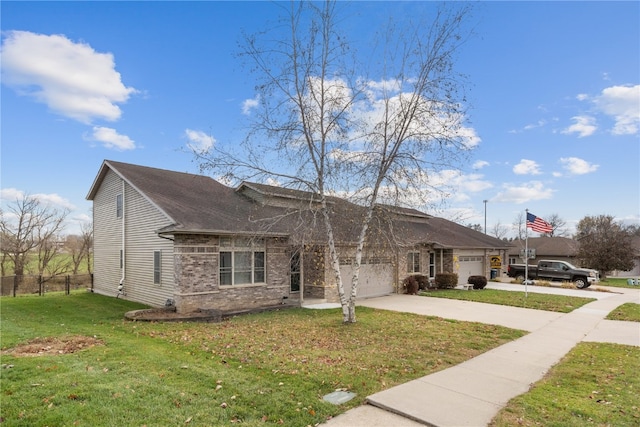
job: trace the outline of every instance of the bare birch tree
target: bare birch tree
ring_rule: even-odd
[[[380,37],[367,45],[367,66],[359,66],[355,48],[339,30],[342,23],[339,9],[348,4],[329,1],[323,3],[293,2],[283,8],[288,28],[284,37],[281,26],[274,26],[271,32],[245,36],[242,55],[251,65],[258,78],[256,87],[258,106],[252,113],[252,125],[244,144],[235,150],[220,143],[206,151],[193,150],[203,168],[233,179],[271,179],[286,187],[306,190],[316,197],[327,240],[330,264],[334,273],[342,308],[343,323],[356,322],[355,307],[363,250],[372,218],[379,203],[399,205],[422,206],[432,198],[437,186],[431,178],[440,169],[454,167],[479,140],[473,131],[465,127],[464,94],[464,78],[454,72],[454,54],[465,40],[464,21],[470,11],[467,5],[443,5],[429,23],[415,21],[402,27],[392,24],[379,30]],[[335,195],[345,197],[363,207],[364,214],[358,218],[359,237],[357,243],[350,295],[346,295],[340,271],[340,255],[336,243],[328,198]]]

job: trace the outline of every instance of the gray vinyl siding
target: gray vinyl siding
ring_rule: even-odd
[[[120,264],[120,253],[122,237],[122,220],[117,218],[116,207],[116,196],[122,193],[122,180],[110,170],[103,181],[94,198],[93,203],[94,247],[94,291],[106,295],[116,296],[121,275]]]
[[[131,186],[125,183],[124,188],[124,217],[126,234],[125,243],[125,265],[124,298],[153,306],[163,306],[167,299],[173,298],[174,286],[173,261],[173,243],[169,240],[158,237],[155,231],[170,224],[169,219]],[[117,295],[119,283],[122,277],[120,266],[120,251],[122,247],[122,232],[123,220],[116,216],[116,195],[122,193],[123,180],[109,169],[96,194],[94,200],[94,292],[113,296]],[[160,284],[154,284],[154,251],[161,251],[161,277]]]
[[[167,239],[158,237],[155,231],[170,224],[166,216],[132,187],[127,185],[125,195],[126,244],[126,280],[127,298],[153,306],[163,306],[167,299],[172,299],[174,291],[173,242]],[[161,251],[161,277],[160,284],[154,284],[154,251]]]

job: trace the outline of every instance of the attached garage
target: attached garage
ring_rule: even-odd
[[[375,258],[363,260],[360,270],[357,298],[367,298],[391,294],[394,292],[393,280],[394,272],[394,267],[390,259]],[[340,268],[346,295],[349,295],[351,291],[351,282],[354,270],[352,260],[347,260]]]
[[[459,262],[459,266],[458,275],[460,283],[466,283],[467,278],[472,275],[485,275],[484,270],[484,256],[480,255],[460,255],[458,260]]]

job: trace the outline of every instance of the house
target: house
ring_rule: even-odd
[[[563,237],[557,237],[541,236],[543,237],[528,238],[528,248],[535,251],[536,259],[550,259],[566,261],[580,267],[577,257],[579,243],[574,239]],[[512,242],[513,246],[509,251],[509,264],[524,263],[521,254],[525,247],[525,240],[517,240]]]
[[[179,313],[211,308],[227,312],[271,306],[284,303],[299,305],[306,299],[338,300],[336,279],[331,266],[325,230],[317,196],[306,192],[244,181],[236,189],[226,186],[209,177],[105,160],[101,166],[87,196],[93,203],[94,249],[94,292],[121,297],[154,306],[174,305]],[[507,243],[447,220],[431,216],[417,210],[380,205],[376,208],[365,245],[361,266],[358,295],[362,298],[401,292],[399,284],[408,274],[425,274],[432,277],[441,272],[456,272],[463,283],[471,275],[488,275],[490,268],[500,268],[509,247]],[[343,280],[348,292],[363,208],[340,198],[330,197],[328,202]]]
[[[544,236],[528,239],[528,249],[535,249],[536,259],[550,259],[567,261],[579,267],[590,268],[588,265],[583,265],[577,256],[579,246],[579,242],[574,239],[563,237],[553,237]],[[631,241],[635,251],[633,269],[626,271],[621,271],[617,270],[609,272],[608,276],[613,277],[636,277],[640,276],[640,236],[633,236]],[[525,246],[525,241],[521,240],[512,242],[513,246],[508,252],[509,264],[518,263],[524,263],[523,259],[519,257]],[[529,261],[530,264],[536,261]]]

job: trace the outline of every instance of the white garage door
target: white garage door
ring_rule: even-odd
[[[469,276],[474,275],[484,275],[484,268],[483,264],[484,258],[483,256],[459,256],[459,283],[466,283]]]
[[[378,258],[374,259],[363,260],[360,270],[357,298],[366,298],[385,295],[393,293],[393,266],[389,259],[383,259]],[[351,289],[351,282],[353,274],[353,267],[349,262],[340,266],[341,273],[346,295],[350,295]]]

